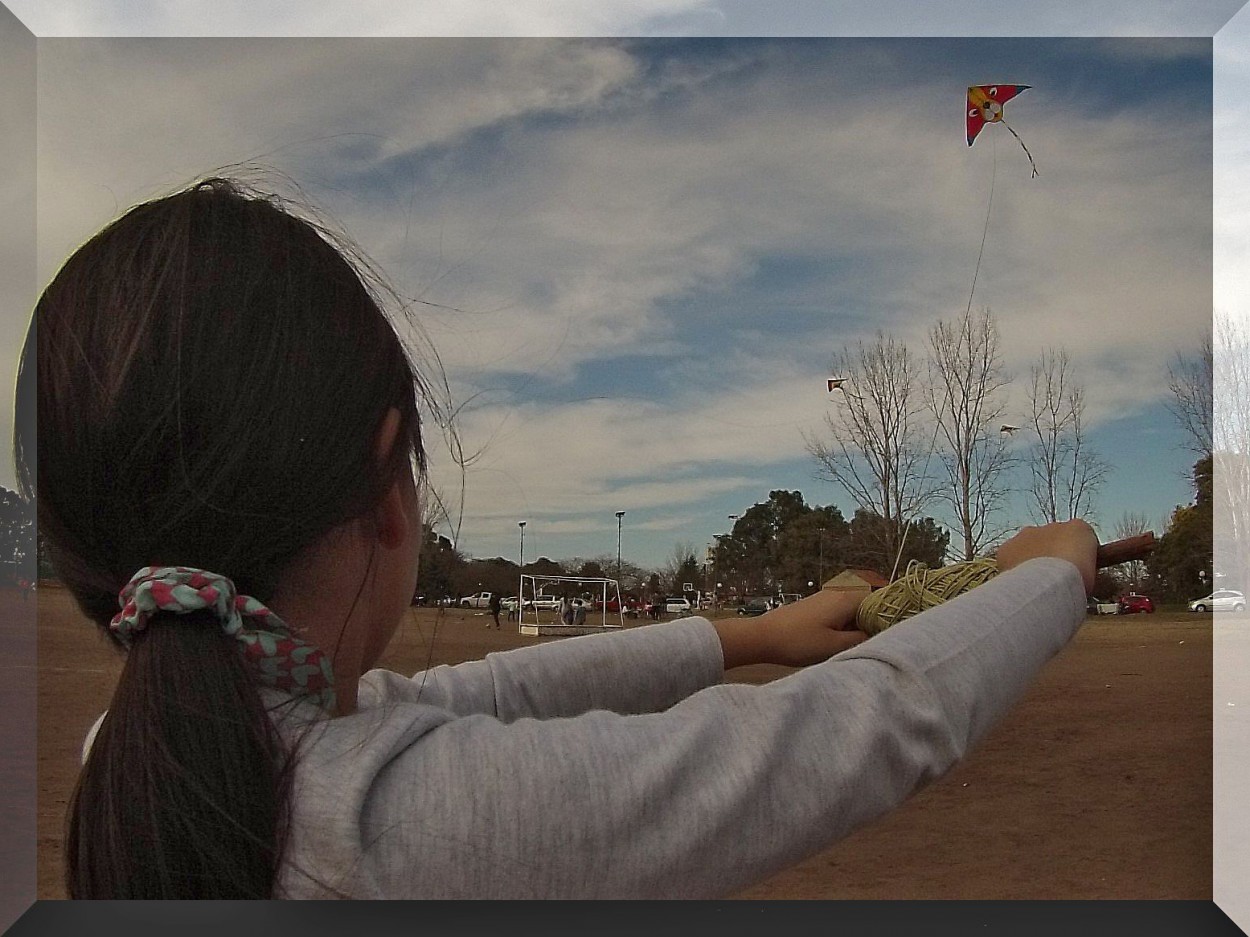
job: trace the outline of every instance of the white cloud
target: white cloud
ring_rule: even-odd
[[[1009,118],[1037,158],[1041,175],[1029,180],[1027,158],[1003,127],[993,127],[969,150],[948,110],[953,88],[936,76],[878,107],[879,87],[861,75],[893,75],[891,53],[877,46],[838,47],[839,71],[821,74],[838,93],[819,93],[777,46],[735,46],[733,55],[681,59],[650,72],[627,45],[600,42],[260,41],[46,42],[40,54],[40,267],[45,279],[64,254],[129,202],[223,164],[257,156],[293,174],[406,291],[443,306],[417,309],[464,400],[479,392],[461,427],[470,450],[491,442],[469,477],[464,533],[471,550],[482,524],[528,515],[590,530],[618,508],[684,516],[690,503],[740,491],[754,500],[769,488],[769,466],[803,456],[800,428],[818,426],[825,401],[820,389],[830,353],[881,326],[919,346],[933,320],[963,311],[994,175],[994,200],[975,302],[991,306],[1002,324],[1009,367],[1022,374],[1045,345],[1067,346],[1090,387],[1091,417],[1101,422],[1158,400],[1165,363],[1209,316],[1203,145],[1179,117],[1129,109],[1112,115],[1074,111],[1060,89],[1035,89],[1008,105]],[[768,266],[797,258],[808,265],[801,282]],[[633,383],[620,363],[631,355],[640,363]],[[559,449],[562,432],[578,445]]]

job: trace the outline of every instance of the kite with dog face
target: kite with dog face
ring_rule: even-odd
[[[1023,142],[1015,132],[1003,119],[1003,105],[1021,92],[1030,88],[1029,85],[1000,85],[989,85],[969,86],[967,92],[966,120],[968,145],[971,146],[983,127],[988,123],[1001,122],[1021,144],[1032,165],[1032,157]],[[1036,166],[1033,165],[1033,176],[1037,175]]]
[[[970,147],[986,122],[1000,122],[1003,118],[1003,105],[1021,92],[1030,88],[1030,85],[981,85],[968,87],[967,96],[967,140]]]

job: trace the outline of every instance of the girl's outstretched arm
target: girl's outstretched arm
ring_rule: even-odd
[[[985,585],[906,621],[823,662],[764,685],[722,684],[697,692],[658,713],[627,715],[601,710],[561,719],[436,716],[429,707],[404,707],[376,725],[377,738],[345,747],[310,745],[301,761],[302,792],[291,839],[292,859],[326,877],[338,874],[347,890],[362,897],[457,898],[722,897],[820,850],[893,807],[956,763],[1015,703],[1047,660],[1063,647],[1086,617],[1083,572],[1071,562],[1047,557],[1023,562]],[[706,642],[700,683],[722,666],[719,636],[711,624],[697,618],[670,627]],[[696,664],[689,655],[673,658],[665,669],[683,672]],[[324,726],[328,737],[347,729],[349,720],[334,720]],[[319,895],[288,877],[288,894]],[[341,828],[327,828],[328,813]]]

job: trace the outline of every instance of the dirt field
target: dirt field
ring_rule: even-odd
[[[963,764],[889,815],[824,852],[740,894],[742,899],[1210,899],[1212,894],[1212,617],[1158,614],[1089,619],[1073,643],[1049,665],[1021,704]],[[121,661],[78,615],[66,592],[49,587],[38,597],[38,897],[62,898],[60,835],[84,731],[107,704]],[[416,610],[391,645],[381,665],[403,672],[480,657],[488,652],[548,639],[523,638],[513,630],[487,630],[482,612]],[[785,674],[786,669],[761,666],[730,671],[729,679],[759,683]]]

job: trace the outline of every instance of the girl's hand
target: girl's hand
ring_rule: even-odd
[[[758,617],[737,619],[721,619],[713,622],[722,643],[725,669],[757,663],[769,663],[798,667],[820,662],[865,640],[867,636],[855,628],[855,615],[860,599],[840,593],[822,591],[799,601],[770,611]]]
[[[1068,560],[1076,565],[1082,576],[1087,596],[1092,594],[1097,568],[1098,539],[1090,525],[1078,518],[1065,522],[1048,524],[1040,527],[1025,527],[999,547],[995,557],[999,570],[1004,571],[1035,557],[1050,556]]]

